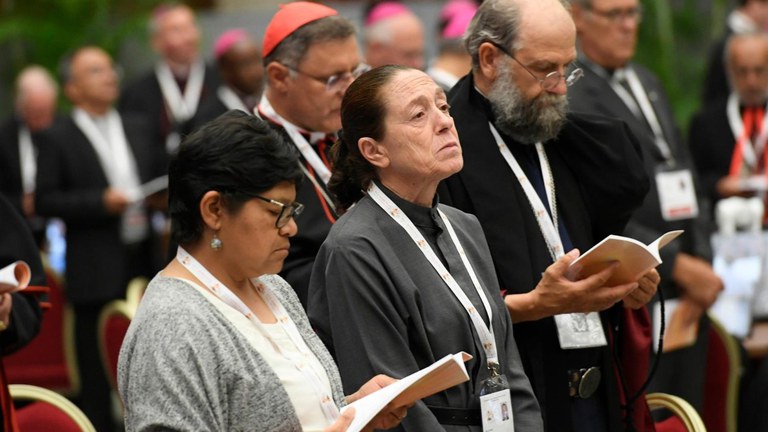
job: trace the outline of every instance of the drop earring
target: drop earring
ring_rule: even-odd
[[[212,238],[210,242],[210,246],[213,250],[217,251],[221,250],[223,245],[221,240],[218,238],[217,233],[214,233]]]

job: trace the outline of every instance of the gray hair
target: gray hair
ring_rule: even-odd
[[[339,15],[333,15],[316,20],[301,27],[281,41],[264,60],[264,67],[274,61],[282,64],[289,68],[294,69],[300,64],[310,47],[314,44],[332,41],[344,40],[355,35],[355,28],[351,21]]]
[[[32,91],[46,90],[52,93],[55,98],[58,94],[58,84],[50,72],[42,66],[36,65],[31,65],[24,68],[19,74],[16,80],[15,86],[16,94],[16,103],[17,107],[21,105],[28,94]]]
[[[465,45],[472,59],[473,70],[479,68],[479,57],[478,53],[480,45],[485,42],[491,42],[507,49],[513,53],[520,48],[518,37],[521,24],[521,8],[518,0],[485,0],[479,7],[468,28],[464,38]],[[570,9],[570,2],[566,0],[558,0],[566,9]]]

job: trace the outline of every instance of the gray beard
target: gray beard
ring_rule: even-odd
[[[526,100],[515,84],[512,78],[512,73],[508,63],[502,62],[498,70],[498,77],[491,86],[490,91],[487,97],[491,104],[496,120],[495,126],[508,136],[523,144],[532,144],[556,138],[566,121],[566,114],[568,110],[568,104],[567,97],[544,92],[532,100]]]

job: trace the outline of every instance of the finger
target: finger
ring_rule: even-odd
[[[341,414],[337,420],[334,425],[335,426],[334,431],[338,431],[341,432],[346,431],[351,424],[354,419],[355,415],[355,407],[350,407],[345,410]]]
[[[605,287],[596,293],[597,298],[602,300],[599,306],[600,310],[604,310],[612,306],[627,297],[631,292],[637,288],[638,284],[634,283],[624,284],[611,287]]]

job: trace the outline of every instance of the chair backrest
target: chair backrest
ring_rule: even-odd
[[[132,307],[137,307],[150,281],[145,277],[135,277],[129,281],[126,290],[126,300]]]
[[[131,321],[136,311],[136,306],[131,304],[125,300],[114,300],[105,306],[100,314],[98,326],[99,332],[99,347],[102,360],[102,364],[108,380],[113,390],[117,391],[117,364],[121,346]]]
[[[54,430],[60,432],[95,432],[95,428],[90,421],[80,409],[67,399],[59,394],[47,389],[35,386],[20,384],[13,384],[8,387],[14,402],[28,401],[32,402],[21,407],[16,410],[17,423],[21,432],[46,432]]]
[[[717,371],[717,373],[708,373],[705,378],[703,399],[702,418],[709,432],[737,432],[737,426],[739,382],[740,378],[741,364],[740,355],[737,341],[724,328],[715,318],[710,315],[710,327],[708,331],[708,344],[706,362],[706,371]]]
[[[664,393],[651,393],[646,395],[646,400],[650,409],[653,410],[662,408],[670,411],[674,415],[666,420],[656,423],[656,432],[707,432],[707,429],[697,411],[686,401],[680,397]]]
[[[44,309],[40,330],[37,336],[26,346],[17,352],[3,358],[9,384],[30,384],[54,390],[69,395],[75,395],[79,392],[80,382],[76,364],[76,357],[74,345],[74,312],[67,302],[58,278],[50,269],[46,269],[47,282],[49,289],[47,302],[49,306]]]

